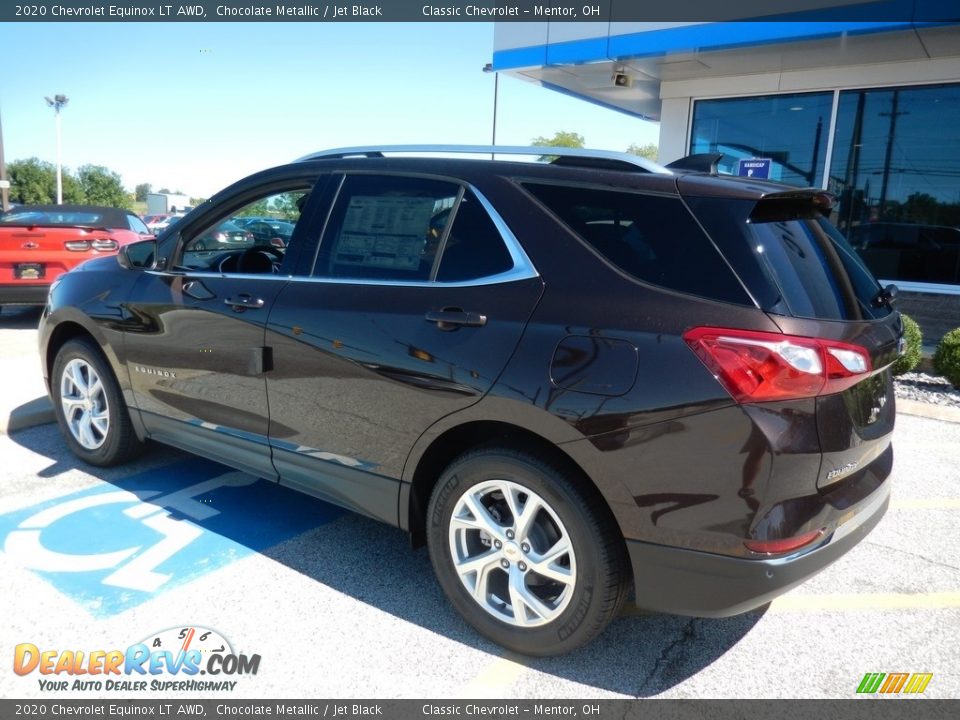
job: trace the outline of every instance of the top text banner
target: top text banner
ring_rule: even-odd
[[[269,2],[265,0],[202,0],[188,4],[154,2],[86,0],[34,1],[21,3],[4,2],[0,7],[0,22],[356,22],[364,21],[545,22],[715,22],[740,21],[863,22],[865,30],[883,21],[895,24],[960,21],[960,0],[761,0],[671,0],[666,3],[660,0],[550,0],[543,2],[477,0],[473,2],[450,1],[430,3],[423,0],[382,0],[378,2]]]

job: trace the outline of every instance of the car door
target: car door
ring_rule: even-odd
[[[291,198],[306,197],[312,186],[300,178],[289,183],[269,186],[269,195],[249,190],[181,223],[175,241],[166,240],[161,252],[170,252],[165,269],[144,272],[124,309],[125,353],[133,395],[147,431],[156,439],[208,456],[261,476],[276,479],[267,440],[269,418],[265,380],[272,359],[264,339],[267,317],[280,291],[289,281],[288,269],[295,261],[295,241],[288,249],[255,246],[251,237],[250,247],[217,246],[213,250],[204,241],[234,214],[262,204],[295,213]],[[306,212],[296,229],[305,234]]]
[[[269,319],[267,335],[275,366],[266,378],[270,407],[270,441],[281,482],[392,523],[396,523],[399,480],[408,452],[420,434],[439,418],[477,402],[491,387],[509,359],[542,292],[542,282],[508,228],[478,192],[455,181],[408,176],[347,174],[331,208],[310,277],[295,278],[281,290]]]

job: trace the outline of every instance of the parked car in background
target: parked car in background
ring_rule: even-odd
[[[53,291],[39,329],[43,370],[66,443],[78,458],[110,466],[132,458],[147,439],[171,444],[398,526],[427,548],[440,585],[454,607],[480,633],[517,652],[550,656],[578,648],[603,630],[629,596],[643,608],[695,616],[731,616],[763,605],[848,552],[880,521],[889,503],[895,402],[890,367],[897,358],[903,324],[889,297],[826,217],[836,199],[824,191],[660,166],[632,155],[555,147],[552,163],[509,162],[504,153],[539,156],[543,148],[466,148],[500,160],[440,158],[452,148],[391,148],[428,157],[390,157],[384,147],[330,151],[251,176],[218,193],[171,232],[69,273]],[[287,247],[271,248],[227,220],[243,206],[271,202],[276,195],[307,197]]]
[[[875,276],[881,278],[931,283],[960,284],[960,227],[884,222],[860,224],[851,228],[847,234],[850,241]]]
[[[144,222],[152,233],[157,235],[178,220],[183,217],[183,214],[152,214],[144,217]]]
[[[0,216],[0,304],[44,305],[50,284],[63,273],[90,258],[115,254],[119,247],[153,236],[140,217],[129,211],[107,207],[72,205],[22,205]]]
[[[174,215],[170,215],[160,220],[154,224],[153,232],[156,236],[181,220],[185,215],[176,214]]]
[[[290,242],[295,225],[291,223],[274,219],[266,220],[257,218],[244,222],[241,227],[245,230],[253,234],[256,244],[263,244],[283,248]]]
[[[191,241],[188,249],[192,251],[216,251],[241,249],[250,247],[256,244],[254,234],[229,221],[225,221]]]

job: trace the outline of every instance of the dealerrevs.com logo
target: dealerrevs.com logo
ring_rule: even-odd
[[[215,630],[197,626],[169,628],[130,645],[124,650],[48,650],[28,642],[18,644],[14,651],[14,672],[23,677],[38,672],[39,689],[43,691],[164,691],[233,691],[241,676],[257,675],[261,655],[236,653],[229,642]]]

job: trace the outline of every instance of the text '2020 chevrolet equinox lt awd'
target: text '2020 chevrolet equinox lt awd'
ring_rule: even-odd
[[[251,176],[222,191],[160,236],[87,263],[54,283],[40,326],[43,368],[66,441],[77,456],[98,466],[130,459],[148,438],[191,451],[395,525],[427,545],[439,583],[457,610],[478,631],[508,648],[535,655],[561,654],[588,642],[605,627],[629,595],[643,608],[699,616],[730,616],[762,605],[850,550],[879,520],[888,504],[895,410],[890,369],[903,334],[891,287],[883,290],[829,220],[834,198],[820,191],[682,169],[608,152],[558,149],[545,163],[452,157],[427,146],[417,157],[366,147],[321,153]],[[296,224],[285,246],[211,247],[199,241],[222,223],[255,211]],[[497,147],[505,155],[543,151]]]

